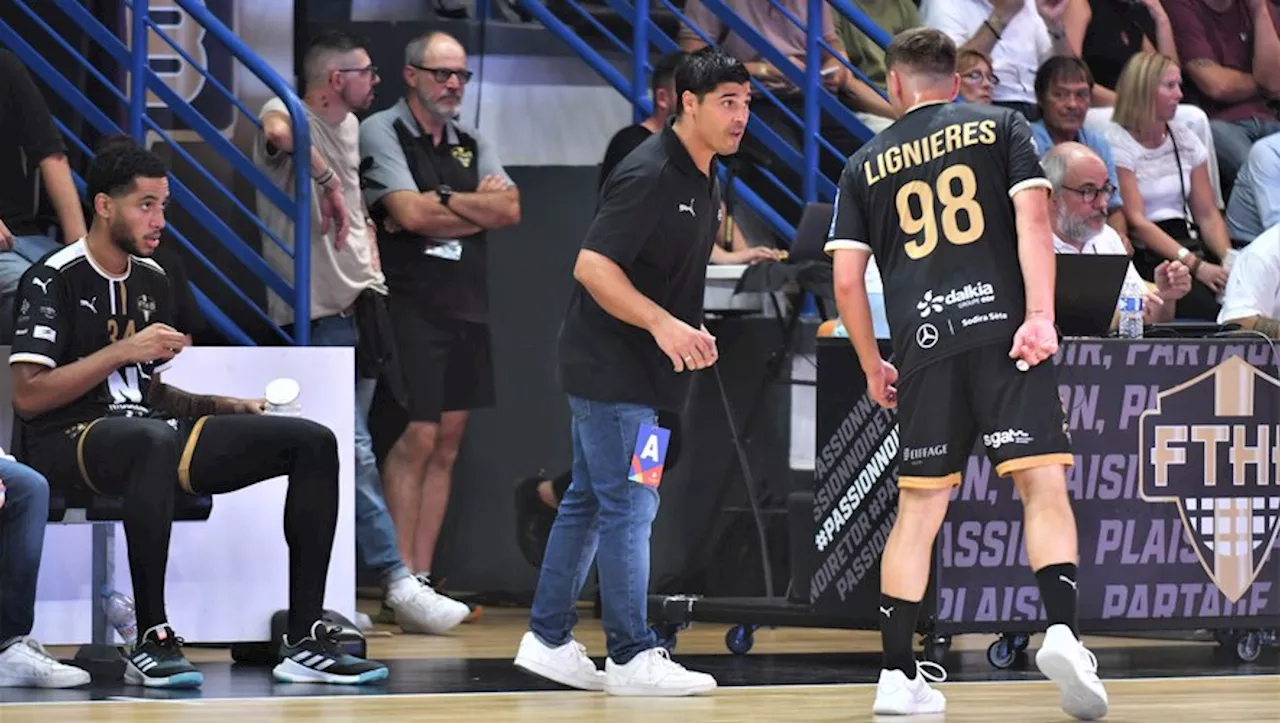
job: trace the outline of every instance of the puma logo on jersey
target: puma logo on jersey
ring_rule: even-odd
[[[43,293],[47,294],[47,287],[52,279],[41,279],[33,277],[32,279],[32,283],[40,287]]]
[[[691,198],[690,202],[688,204],[680,203],[678,205],[678,213],[682,213],[686,212],[691,216],[696,218],[696,213],[693,205],[695,200]]]
[[[96,296],[90,300],[80,299],[79,301],[79,305],[90,310],[95,314],[99,313],[96,308]]]

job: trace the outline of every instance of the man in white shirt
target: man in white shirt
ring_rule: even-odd
[[[313,39],[304,58],[305,97],[301,98],[311,133],[312,147],[308,166],[314,180],[311,214],[311,307],[308,319],[296,320],[311,325],[313,346],[355,346],[357,363],[355,427],[356,484],[356,548],[365,566],[378,576],[384,591],[384,603],[405,632],[442,634],[471,614],[467,605],[436,593],[424,580],[414,576],[399,553],[395,526],[386,504],[368,424],[369,413],[391,342],[372,332],[387,292],[373,229],[369,226],[360,187],[359,125],[353,110],[367,110],[380,78],[362,41],[340,32],[330,32]],[[292,119],[282,100],[272,97],[259,112],[263,130],[255,140],[254,160],[281,190],[289,194],[295,171]],[[258,199],[259,214],[273,234],[285,244],[293,243],[293,221],[261,193]],[[294,283],[292,255],[264,236],[264,257],[288,283]],[[272,320],[288,328],[295,314],[285,300],[269,293],[268,307]]]
[[[1127,255],[1123,242],[1115,231],[1107,223],[1107,205],[1114,190],[1104,161],[1093,150],[1077,141],[1055,145],[1044,157],[1041,163],[1052,186],[1055,212],[1052,219],[1055,252],[1062,254],[1104,254]],[[1127,274],[1129,280],[1135,280],[1149,289],[1144,307],[1144,321],[1150,323],[1172,320],[1176,301],[1191,290],[1191,277],[1188,268],[1177,261],[1166,261],[1155,269],[1156,288],[1152,291],[1130,262]]]
[[[1274,225],[1246,246],[1237,260],[1225,290],[1222,308],[1218,318],[1220,324],[1234,323],[1263,334],[1273,339],[1280,339],[1280,225]]]
[[[1021,111],[1029,122],[1040,119],[1034,87],[1036,73],[1042,62],[1055,55],[1074,56],[1066,37],[1063,20],[1068,0],[925,0],[921,5],[922,24],[945,32],[961,50],[975,50],[986,54],[992,59],[993,71],[1000,81],[993,90],[993,103]]]

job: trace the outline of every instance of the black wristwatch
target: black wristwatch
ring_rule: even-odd
[[[453,194],[452,188],[446,185],[441,185],[434,189],[442,205],[447,207],[450,199]]]

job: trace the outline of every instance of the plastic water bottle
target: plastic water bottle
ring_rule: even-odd
[[[1145,285],[1129,278],[1123,286],[1120,297],[1119,312],[1119,337],[1124,338],[1142,338],[1144,326],[1144,307],[1146,292]]]
[[[102,603],[108,622],[127,645],[133,645],[137,635],[137,627],[134,603],[129,597],[119,592],[104,588],[101,592]]]

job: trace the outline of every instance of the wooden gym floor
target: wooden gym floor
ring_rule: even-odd
[[[391,665],[391,678],[385,685],[365,688],[273,684],[267,668],[232,664],[226,649],[187,648],[188,655],[206,675],[204,688],[196,691],[153,691],[117,684],[95,684],[86,690],[48,691],[0,689],[0,723],[54,723],[63,721],[217,723],[382,720],[388,723],[404,721],[604,721],[620,723],[666,717],[676,721],[869,721],[879,660],[878,635],[870,632],[787,628],[757,630],[754,649],[745,656],[731,656],[724,647],[725,625],[697,624],[680,634],[675,656],[690,667],[715,674],[722,687],[707,697],[676,699],[625,699],[564,689],[516,671],[509,662],[525,626],[527,611],[489,608],[481,619],[442,637],[395,635],[386,625],[369,634],[370,655]],[[1097,654],[1111,699],[1110,721],[1210,722],[1280,721],[1280,653],[1268,649],[1256,663],[1240,664],[1213,643],[1089,637],[1086,642]],[[992,636],[959,636],[946,663],[952,681],[939,686],[950,698],[947,716],[911,720],[1014,722],[1063,721],[1054,689],[1028,663],[1003,672],[992,669],[984,655]],[[578,636],[598,662],[605,646],[598,622],[584,609]],[[75,653],[69,647],[51,651],[64,660]],[[374,612],[363,600],[360,608]]]

